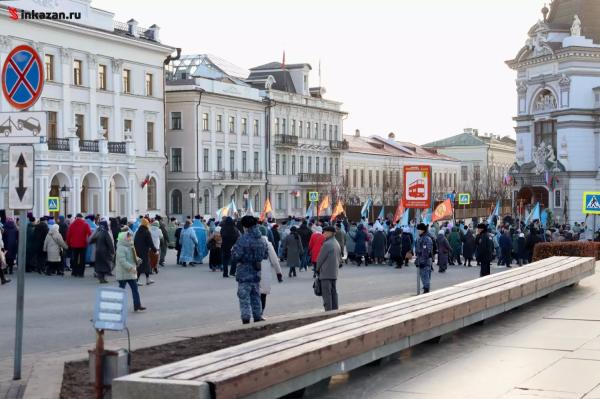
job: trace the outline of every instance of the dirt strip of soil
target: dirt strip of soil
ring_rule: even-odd
[[[339,315],[344,313],[336,313],[269,324],[260,325],[256,327],[230,331],[212,335],[202,336],[157,346],[140,349],[132,352],[132,361],[130,373],[134,373],[211,352],[248,342],[259,338],[306,325],[335,316]],[[90,381],[88,360],[65,363],[60,399],[69,399],[94,398],[94,388]]]

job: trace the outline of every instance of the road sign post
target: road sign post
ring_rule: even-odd
[[[14,373],[13,378],[17,380],[21,379],[24,314],[24,290],[25,280],[27,228],[28,222],[26,211],[33,209],[34,197],[34,148],[23,144],[31,144],[40,143],[47,125],[45,112],[0,113],[0,144],[21,144],[9,147],[9,195],[8,208],[19,212],[19,232],[15,339],[14,362]],[[19,111],[26,111],[38,101],[43,91],[44,79],[44,67],[40,56],[35,49],[27,45],[21,45],[14,48],[4,59],[2,70],[1,86],[4,97],[13,108]]]

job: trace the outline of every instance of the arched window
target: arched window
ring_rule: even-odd
[[[181,191],[176,189],[172,192],[171,197],[171,213],[174,214],[182,214],[182,195]]]
[[[147,206],[148,210],[156,210],[157,208],[157,186],[155,178],[151,177],[147,185]]]

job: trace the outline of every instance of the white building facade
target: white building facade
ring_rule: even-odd
[[[343,142],[343,120],[348,114],[341,109],[342,103],[322,98],[325,91],[322,87],[310,88],[309,83],[310,64],[300,64],[284,65],[274,62],[251,69],[247,81],[263,91],[266,106],[266,118],[270,132],[267,144],[267,157],[268,190],[274,212],[273,217],[284,218],[289,215],[302,216],[309,205],[308,192],[319,192],[321,198],[328,194],[333,202],[342,189],[342,153],[347,150],[347,142]]]
[[[4,63],[10,50],[20,44],[28,44],[37,49],[44,64],[45,72],[44,88],[40,99],[29,111],[46,111],[48,120],[45,143],[35,144],[35,201],[33,213],[37,216],[47,214],[46,203],[49,196],[61,197],[61,214],[81,212],[115,216],[132,216],[143,213],[165,213],[165,163],[163,95],[163,60],[176,49],[159,43],[159,28],[155,25],[148,29],[141,29],[133,19],[127,24],[115,22],[112,13],[94,8],[89,1],[60,1],[61,10],[54,10],[50,5],[49,11],[79,10],[84,17],[76,24],[58,21],[9,20],[7,9],[0,7],[0,62]],[[6,145],[2,149],[0,208],[8,208],[7,149]],[[18,4],[24,9],[45,10],[38,2],[24,1]],[[14,111],[3,97],[0,101],[0,112]]]
[[[169,157],[168,182],[169,214],[179,218],[194,214],[208,215],[215,217],[217,210],[234,202],[240,213],[244,214],[250,209],[259,212],[263,205],[266,184],[265,161],[265,108],[260,91],[243,81],[247,73],[219,58],[211,55],[185,56],[173,62],[173,72],[167,83],[166,104],[168,123],[166,138]]]
[[[516,146],[515,140],[510,137],[486,133],[480,133],[477,129],[467,128],[463,133],[423,145],[427,149],[451,157],[460,161],[460,171],[458,189],[461,192],[471,193],[471,200],[486,200],[509,199],[511,194],[506,184],[505,178],[516,160],[515,150]]]
[[[372,198],[374,205],[396,206],[403,193],[403,167],[411,165],[428,165],[432,167],[432,197],[436,200],[441,200],[447,194],[457,190],[459,183],[460,161],[449,156],[428,151],[424,148],[414,144],[397,140],[394,133],[390,133],[386,139],[380,136],[362,137],[359,130],[352,136],[348,135],[344,136],[345,141],[349,143],[349,149],[343,155],[344,174],[343,179],[343,196],[347,204],[358,205],[365,203],[368,198]]]
[[[543,19],[531,28],[526,44],[513,60],[506,62],[517,74],[517,109],[516,124],[517,140],[516,163],[510,172],[514,179],[513,196],[515,208],[522,209],[538,202],[553,212],[555,220],[561,223],[582,221],[586,218],[582,213],[582,199],[584,191],[598,191],[600,187],[600,27],[600,8],[596,0],[555,0],[549,9],[542,9]]]

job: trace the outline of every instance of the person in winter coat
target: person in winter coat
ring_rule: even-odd
[[[448,238],[449,243],[451,248],[451,264],[453,264],[455,259],[457,261],[458,265],[462,265],[461,259],[462,247],[462,242],[458,227],[454,226]]]
[[[121,231],[118,237],[116,254],[115,269],[115,274],[120,288],[125,288],[127,284],[131,289],[135,312],[147,310],[142,306],[137,281],[138,277],[137,268],[137,256],[133,244],[133,234],[126,225]]]
[[[308,247],[311,262],[313,266],[313,274],[317,273],[316,272],[316,265],[323,242],[325,241],[325,237],[322,233],[322,228],[319,226],[317,226],[312,234],[310,238],[309,245],[309,249]]]
[[[138,285],[144,285],[139,282],[139,278],[143,273],[146,277],[146,285],[150,285],[155,282],[149,278],[151,272],[150,257],[150,251],[155,253],[159,250],[154,244],[149,228],[150,224],[147,218],[143,218],[134,236],[134,247],[138,257],[143,261],[138,267]]]
[[[280,284],[283,281],[282,272],[277,254],[273,246],[269,241],[266,234],[267,233],[266,229],[261,229],[262,240],[267,244],[268,250],[268,258],[261,262],[260,283],[259,285],[262,310],[264,312],[266,305],[267,295],[271,294],[271,283],[273,279],[273,274],[275,274]]]
[[[412,257],[414,242],[414,238],[412,233],[409,227],[404,227],[402,233],[402,246],[401,244],[402,249],[401,256],[404,262],[404,266],[409,267],[409,261]]]
[[[47,256],[47,264],[46,275],[51,275],[56,274],[62,276],[64,273],[62,267],[62,260],[61,256],[63,251],[66,251],[68,247],[59,232],[59,225],[53,224],[49,229],[43,244],[43,249]]]
[[[201,264],[203,263],[203,259],[207,256],[208,252],[207,245],[206,247],[208,234],[207,233],[208,229],[202,222],[200,216],[196,216],[192,224],[192,228],[195,232],[198,243],[197,251],[194,254],[194,258],[192,263]]]
[[[438,269],[439,273],[443,273],[447,270],[449,259],[450,254],[452,250],[448,241],[445,236],[445,232],[442,228],[438,233],[437,242],[437,252],[438,250],[437,259]]]
[[[187,267],[188,264],[193,265],[194,253],[199,245],[200,245],[197,240],[197,237],[192,226],[192,221],[187,219],[180,234],[179,241],[181,246],[180,263],[183,267]]]
[[[343,226],[341,222],[337,222],[335,226],[336,231],[335,236],[336,239],[341,248],[342,258],[344,258],[344,251],[346,244],[346,235],[343,229]],[[346,264],[347,262],[347,257],[346,259]]]
[[[209,255],[209,267],[211,271],[221,270],[223,266],[222,247],[222,243],[221,228],[222,227],[218,226],[214,228],[214,233],[210,235],[208,243]]]
[[[368,265],[367,260],[367,238],[368,240],[366,228],[362,224],[357,227],[356,233],[354,238],[355,246],[355,256],[357,261],[357,265],[360,267],[362,263],[363,257],[364,257],[366,267]]]
[[[85,263],[93,266],[95,261],[94,257],[96,252],[94,244],[90,243],[87,247],[85,258]],[[91,233],[90,238],[94,234],[98,227],[95,221],[95,215],[89,215],[85,218],[85,222],[86,222],[90,228]]]
[[[94,256],[95,262],[94,267],[99,283],[106,284],[107,282],[105,278],[112,271],[114,264],[115,249],[113,237],[108,225],[107,220],[101,220],[98,228],[89,241],[94,244],[96,252]]]
[[[316,272],[320,281],[324,307],[325,311],[338,310],[338,295],[336,287],[337,283],[339,267],[342,261],[341,256],[341,249],[335,237],[335,227],[328,226],[324,229],[323,236],[325,240],[322,245],[316,264]]]
[[[242,324],[249,324],[252,317],[255,322],[265,321],[262,317],[262,307],[260,299],[260,271],[262,261],[268,258],[268,245],[263,239],[257,225],[257,220],[252,216],[247,215],[240,220],[245,232],[232,248],[232,254],[231,263],[236,266],[236,280],[238,284],[238,295]]]
[[[418,237],[415,244],[415,264],[419,269],[419,273],[423,288],[423,293],[430,293],[430,287],[433,252],[433,241],[427,232],[428,228],[425,224],[422,223],[417,226]]]
[[[169,233],[166,225],[161,216],[157,215],[155,219],[159,222],[159,228],[161,232],[162,236],[160,243],[160,256],[158,264],[164,267],[165,259],[169,247],[168,244],[169,239],[168,235]]]
[[[241,235],[238,229],[236,228],[232,218],[230,217],[225,217],[221,224],[222,250],[223,278],[228,278],[230,274],[235,276],[236,270],[236,266],[231,264],[231,251],[233,247]]]
[[[395,262],[396,264],[395,268],[399,269],[403,267],[404,262],[404,258],[402,256],[402,236],[400,228],[397,228],[391,233],[389,249],[390,259],[392,266]]]
[[[301,263],[300,270],[307,270],[308,263],[310,262],[309,245],[310,239],[313,233],[309,228],[306,220],[303,220],[298,230],[298,233],[302,241],[302,246],[304,249],[304,254],[301,259]]]
[[[486,224],[478,224],[477,229],[476,245],[477,261],[481,264],[480,277],[486,276],[490,274],[490,264],[493,257],[494,246],[493,241],[488,232]]]
[[[301,263],[301,258],[304,254],[304,249],[302,245],[302,241],[299,235],[295,226],[293,226],[282,244],[284,258],[286,258],[289,269],[288,277],[296,277],[296,267],[300,267]]]
[[[387,241],[383,226],[378,226],[378,227],[374,234],[372,244],[372,256],[376,264],[383,264],[385,261],[385,256],[387,245]]]
[[[505,264],[507,268],[511,268],[512,258],[511,260],[512,248],[512,241],[508,231],[503,231],[499,239],[499,244],[501,256],[499,260],[499,264]]]
[[[281,239],[281,235],[279,230],[279,226],[278,224],[274,224],[271,228],[271,232],[273,237],[273,241],[272,244],[276,252],[278,252],[280,247]]]
[[[471,267],[471,262],[472,262],[475,250],[475,238],[470,228],[465,235],[464,238],[463,251],[463,255],[465,263],[469,267]]]
[[[517,239],[517,259],[519,266],[523,266],[523,265],[528,263],[528,259],[526,247],[526,243],[525,234],[523,233],[519,233]]]
[[[345,239],[346,244],[347,258],[350,261],[355,262],[356,258],[355,253],[355,240],[356,236],[357,228],[355,223],[353,223],[348,230],[346,234],[346,241]]]
[[[180,227],[180,226],[176,218],[172,217],[170,220],[167,230],[168,232],[167,238],[168,236],[168,247],[174,249],[176,249],[177,241],[178,241],[175,235],[175,233]]]
[[[46,267],[46,256],[43,250],[43,246],[45,241],[46,236],[49,230],[47,222],[45,217],[41,217],[39,222],[35,226],[33,233],[33,237],[32,241],[28,241],[28,246],[31,245],[33,251],[34,261],[33,263],[36,271],[41,274],[45,271]]]
[[[150,225],[150,231],[154,247],[160,250],[156,253],[152,252],[151,251],[149,257],[151,269],[152,269],[154,273],[158,274],[158,265],[160,261],[160,254],[161,246],[164,242],[164,236],[162,231],[160,227],[160,223],[157,219]]]
[[[88,239],[92,233],[88,223],[83,218],[82,214],[77,214],[75,220],[71,223],[67,232],[67,243],[71,250],[72,259],[71,264],[72,272],[72,276],[77,277],[84,277],[85,267],[85,256],[88,244]]]
[[[12,275],[18,251],[18,240],[19,232],[13,219],[12,218],[8,218],[4,226],[2,237],[4,245],[4,249],[6,250],[5,256],[7,265],[7,270],[9,275]]]

